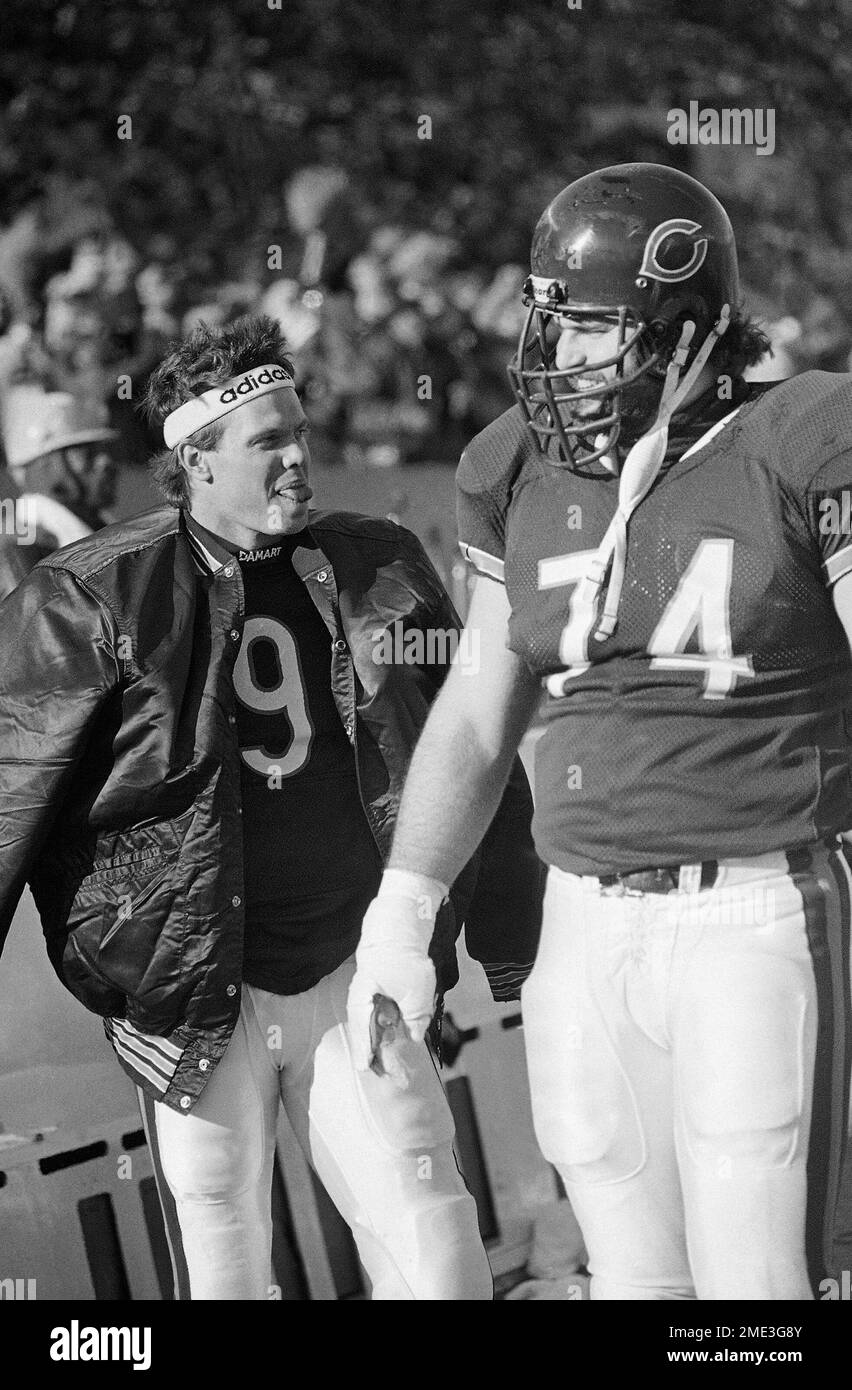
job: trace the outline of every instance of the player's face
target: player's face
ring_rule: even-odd
[[[307,442],[308,423],[295,389],[286,387],[245,403],[223,419],[224,431],[217,449],[203,452],[212,476],[208,483],[193,482],[192,511],[204,525],[239,544],[251,547],[264,537],[294,534],[304,529],[308,519],[308,504],[313,494],[307,480],[310,458]]]
[[[555,350],[555,369],[565,374],[566,382],[562,389],[582,391],[602,386],[616,377],[618,369],[614,362],[607,366],[595,366],[596,363],[607,362],[616,357],[622,344],[617,323],[607,320],[565,316],[557,316],[554,321],[558,337]],[[607,398],[594,396],[587,400],[573,401],[571,405],[571,415],[591,419],[609,409]],[[631,368],[629,353],[625,368]]]

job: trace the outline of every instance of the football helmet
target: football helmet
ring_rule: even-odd
[[[712,333],[716,340],[726,328],[725,306],[734,311],[740,294],[734,233],[724,207],[701,183],[676,169],[647,162],[610,166],[579,179],[561,191],[540,217],[532,242],[531,273],[524,286],[525,319],[515,357],[508,369],[513,389],[543,453],[549,460],[595,476],[602,467],[588,468],[604,456],[612,456],[618,439],[629,448],[655,418],[668,368],[688,320],[696,324],[686,362],[693,361]],[[555,367],[560,316],[610,322],[619,329],[615,355],[585,363],[572,373]],[[615,372],[583,387],[577,382],[614,366]],[[593,415],[584,403],[591,401],[600,403]]]

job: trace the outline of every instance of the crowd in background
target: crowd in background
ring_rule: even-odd
[[[165,233],[144,247],[133,246],[103,207],[80,197],[65,225],[50,225],[38,210],[26,210],[0,236],[0,405],[22,383],[70,393],[92,413],[107,412],[122,463],[141,464],[162,443],[137,411],[146,377],[171,341],[201,320],[219,323],[258,309],[279,318],[294,357],[299,387],[312,422],[314,455],[326,463],[382,466],[423,461],[454,463],[467,440],[512,402],[505,370],[521,326],[523,264],[474,264],[448,233],[381,222],[371,226],[366,201],[339,167],[309,166],[292,175],[281,194],[286,237],[258,252],[239,281],[205,283],[188,250]],[[813,299],[800,318],[776,314],[769,303],[752,303],[772,336],[776,356],[761,370],[775,378],[813,366],[845,369],[849,350],[844,326],[828,300]]]
[[[505,369],[520,328],[523,266],[511,263],[496,270],[464,263],[453,237],[392,225],[367,226],[346,176],[334,168],[307,168],[291,179],[283,195],[290,235],[238,281],[200,285],[188,261],[167,235],[143,251],[133,246],[101,209],[76,214],[65,245],[27,213],[0,240],[0,399],[21,384],[38,382],[48,391],[64,391],[108,412],[125,463],[141,463],[162,442],[149,431],[137,408],[147,376],[170,342],[201,320],[218,324],[250,311],[267,311],[282,322],[314,433],[314,449],[326,463],[386,465],[419,461],[455,461],[467,439],[511,402]]]

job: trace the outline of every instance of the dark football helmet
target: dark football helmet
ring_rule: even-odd
[[[532,240],[531,273],[524,286],[524,302],[528,307],[515,358],[508,369],[513,389],[544,454],[554,463],[562,462],[580,472],[614,450],[619,437],[626,448],[652,423],[660,398],[666,370],[687,319],[696,323],[688,358],[692,360],[716,324],[725,305],[735,310],[739,295],[737,256],[732,226],[722,205],[700,182],[677,170],[648,162],[611,166],[578,179],[560,192],[541,216]],[[555,368],[560,316],[610,321],[619,327],[616,355],[583,364],[572,375],[581,379],[614,365],[612,378],[580,388],[570,373]],[[600,401],[594,416],[577,410],[579,402]]]

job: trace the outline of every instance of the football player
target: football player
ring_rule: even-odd
[[[768,345],[740,308],[735,240],[724,208],[702,184],[668,167],[637,163],[606,168],[573,182],[547,207],[534,233],[525,325],[510,373],[518,403],[472,441],[458,468],[459,541],[478,575],[468,622],[480,630],[481,674],[464,680],[453,672],[431,713],[410,768],[387,877],[366,916],[348,1008],[361,1065],[368,1064],[367,1005],[376,992],[398,998],[414,1028],[432,1006],[421,970],[430,929],[408,903],[444,892],[493,813],[512,757],[545,688],[545,732],[536,745],[536,847],[549,868],[541,949],[521,996],[535,1121],[542,1152],[557,1166],[585,1234],[595,1299],[809,1299],[828,1257],[847,1119],[850,1071],[849,876],[837,835],[850,821],[852,380],[816,371],[778,384],[747,385],[742,372]]]
[[[491,1300],[492,1282],[475,1206],[455,1161],[453,1118],[424,1037],[398,1037],[394,1009],[377,1007],[372,1041],[387,1076],[355,1071],[346,1033],[346,999],[363,912],[379,885],[410,752],[449,663],[449,655],[379,659],[389,633],[458,637],[457,619],[435,571],[414,535],[386,520],[310,509],[308,425],[278,324],[262,314],[215,329],[203,324],[171,349],[149,381],[148,403],[167,444],[153,469],[168,504],[83,537],[40,562],[0,606],[0,947],[26,882],[31,883],[53,965],[65,987],[102,1018],[117,1059],[138,1088],[173,1257],[178,1298],[264,1301],[270,1294],[273,1168],[279,1109],[282,1103],[303,1151],[354,1234],[376,1300]],[[455,941],[464,922],[469,951],[486,966],[496,998],[513,998],[534,957],[540,922],[540,865],[531,846],[529,790],[519,764],[492,826],[440,909],[431,949],[442,993],[458,980]]]

